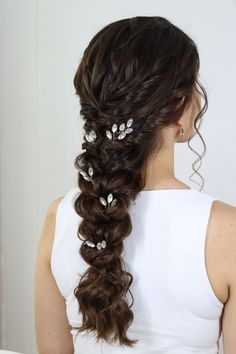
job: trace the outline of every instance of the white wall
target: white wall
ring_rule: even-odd
[[[4,27],[2,52],[4,66],[2,72],[3,91],[1,97],[2,108],[1,137],[1,191],[2,201],[1,205],[3,261],[3,320],[2,347],[9,349],[18,349],[28,353],[32,352],[33,341],[28,338],[34,338],[32,302],[33,286],[33,264],[36,244],[38,236],[37,232],[40,221],[39,187],[39,180],[38,176],[39,166],[38,123],[39,113],[37,109],[37,96],[38,92],[37,85],[37,22],[35,1],[26,1],[22,2],[12,1],[4,1],[3,6]]]
[[[2,346],[2,333],[3,329],[2,322],[2,309],[3,295],[2,286],[3,282],[2,275],[2,264],[3,260],[2,253],[2,226],[1,228],[2,222],[2,212],[1,214],[2,206],[2,200],[1,187],[0,189],[0,349]],[[2,4],[4,3],[0,2],[0,96],[1,98],[3,93],[2,86],[2,79],[1,81],[3,69],[2,67],[3,65],[3,58],[1,54],[3,46],[2,47],[3,41],[3,13],[2,8],[3,8]],[[2,178],[1,173],[2,169],[1,150],[1,138],[0,140],[0,187],[1,185]],[[0,97],[0,117],[2,123],[2,100]],[[1,135],[1,123],[0,125],[0,137]]]
[[[2,347],[28,354],[36,353],[34,321],[34,264],[39,238],[46,209],[52,200],[66,193],[71,186],[76,184],[77,172],[73,165],[74,158],[80,151],[82,139],[78,100],[74,96],[73,77],[82,53],[91,37],[104,25],[120,18],[138,15],[158,15],[166,17],[191,35],[196,42],[200,51],[201,65],[200,73],[208,91],[209,107],[200,131],[207,145],[207,152],[200,171],[205,180],[205,191],[231,204],[236,205],[236,191],[235,187],[236,173],[234,164],[236,149],[233,143],[235,137],[236,125],[234,99],[233,95],[236,91],[235,68],[236,50],[235,46],[236,20],[236,1],[185,1],[155,0],[146,2],[134,0],[106,1],[86,1],[2,0],[1,5],[2,22],[0,63],[1,67],[0,93],[1,133],[1,212],[0,216],[3,257],[2,276]],[[199,188],[188,179],[192,172],[191,165],[197,156],[189,150],[186,144],[177,144],[176,149],[176,176],[193,187]],[[200,153],[203,148],[200,139],[196,137],[191,146]],[[193,179],[202,183],[196,174]]]

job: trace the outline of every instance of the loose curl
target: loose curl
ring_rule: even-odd
[[[207,96],[205,90],[198,81],[199,57],[197,48],[192,39],[165,18],[157,16],[139,16],[120,20],[109,24],[100,30],[92,39],[85,50],[74,78],[75,93],[80,97],[81,115],[85,121],[84,126],[85,133],[95,130],[97,137],[94,142],[87,142],[85,138],[81,148],[86,151],[76,157],[74,164],[77,169],[87,171],[90,166],[94,169],[93,183],[86,181],[78,172],[78,185],[81,192],[75,201],[74,208],[82,220],[78,229],[78,237],[83,241],[88,240],[96,243],[105,239],[107,244],[106,248],[99,250],[81,245],[80,254],[89,266],[81,278],[74,292],[79,304],[79,310],[82,314],[83,324],[79,327],[74,327],[79,331],[96,331],[96,338],[113,342],[118,340],[120,345],[133,347],[139,339],[132,340],[128,338],[126,333],[134,317],[131,308],[134,301],[130,288],[133,280],[132,274],[127,271],[122,256],[124,239],[131,233],[132,225],[128,209],[145,185],[147,164],[152,155],[158,152],[163,143],[161,132],[163,128],[177,123],[186,108],[191,104],[194,88],[204,97],[205,103],[194,121],[194,127],[205,145],[196,125],[207,108]],[[115,123],[120,124],[126,121],[133,117],[133,132],[121,140],[109,140],[104,133]],[[110,192],[119,201],[111,208],[104,213],[99,199],[100,196],[106,197]],[[132,303],[128,304],[126,297],[127,292],[131,293]],[[198,91],[197,83],[203,93]]]

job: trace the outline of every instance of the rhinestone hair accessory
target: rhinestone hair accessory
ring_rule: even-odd
[[[134,129],[130,128],[133,122],[133,120],[134,119],[130,118],[125,125],[125,123],[123,123],[119,126],[119,130],[117,132],[118,127],[117,124],[113,124],[111,130],[112,131],[106,130],[106,135],[110,140],[114,139],[113,140],[117,139],[120,140],[124,139],[126,135],[134,131],[132,130]],[[115,135],[117,135],[118,134],[117,138]]]
[[[125,123],[123,123],[119,125],[119,129],[118,131],[118,126],[115,122],[112,126],[111,131],[110,130],[106,130],[106,137],[111,140],[121,140],[125,138],[126,136],[127,135],[133,132],[133,128],[131,128],[131,126],[133,123],[133,118],[131,118]],[[85,134],[85,137],[88,142],[93,142],[95,139],[96,141],[97,136],[96,132],[93,130],[92,129],[89,133]]]
[[[133,118],[129,118],[126,123],[123,123],[119,125],[119,129],[118,130],[118,125],[115,123],[112,125],[111,130],[106,130],[106,137],[110,140],[122,140],[129,134],[133,132],[133,128],[130,127],[133,123]],[[113,193],[109,193],[107,197],[108,198],[100,197],[99,198],[101,205],[105,206],[105,211],[111,208],[117,203],[117,199],[113,197]],[[88,168],[88,172],[81,170],[78,172],[82,175],[85,180],[94,183],[93,178],[94,172],[92,167],[91,166]],[[99,242],[95,245],[93,242],[89,241],[85,241],[85,243],[84,244],[92,248],[96,247],[99,251],[100,250],[106,247],[106,240],[101,240],[103,241]],[[90,143],[95,141],[97,137],[96,131],[92,130],[89,133],[85,134],[85,139]]]
[[[93,242],[89,241],[85,241],[85,244],[92,248],[96,247],[98,250],[99,250],[106,247],[106,241],[104,240],[101,242],[99,242],[95,245]]]
[[[81,170],[80,173],[86,181],[92,181],[90,182],[94,183],[92,179],[93,173],[93,168],[91,167],[89,167],[88,171],[88,175],[85,171]]]
[[[111,207],[116,204],[117,200],[118,199],[113,199],[113,195],[114,194],[110,193],[107,198],[107,201],[105,198],[101,197],[100,196],[100,201],[102,205],[104,205],[106,210],[110,207]]]
[[[93,142],[96,138],[97,136],[95,131],[93,130],[92,130],[87,134],[85,134],[85,137],[88,142]]]

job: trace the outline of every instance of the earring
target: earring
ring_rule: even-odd
[[[184,136],[185,132],[184,134],[184,128],[181,127],[180,130],[180,135],[183,136]]]

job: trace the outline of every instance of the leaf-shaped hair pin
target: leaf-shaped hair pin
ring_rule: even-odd
[[[88,175],[85,171],[81,170],[80,173],[86,181],[92,181],[90,182],[94,183],[92,179],[93,173],[93,168],[91,167],[89,167],[88,171]]]
[[[107,208],[104,209],[108,209],[111,206],[115,205],[117,201],[117,199],[113,199],[113,195],[114,194],[110,193],[107,198],[107,201],[105,198],[101,197],[100,196],[100,201],[102,205],[103,205]]]
[[[119,131],[117,132],[117,130],[118,128],[116,123],[115,122],[112,126],[112,132],[111,132],[108,130],[106,130],[106,135],[110,140],[114,139],[113,140],[117,139],[122,140],[127,135],[134,131],[132,130],[134,129],[130,128],[133,122],[133,118],[130,118],[125,125],[125,123],[122,123],[119,127]],[[115,133],[118,133],[119,134],[118,137],[115,137]]]
[[[106,247],[106,242],[104,239],[102,242],[98,242],[96,246],[98,250],[99,250]]]
[[[104,240],[102,242],[98,242],[96,245],[92,242],[90,241],[85,241],[84,245],[85,244],[89,246],[89,247],[93,248],[95,247],[99,250],[106,247],[106,241]]]
[[[88,142],[93,142],[97,137],[96,132],[93,130],[92,129],[89,133],[85,134],[85,137]]]

